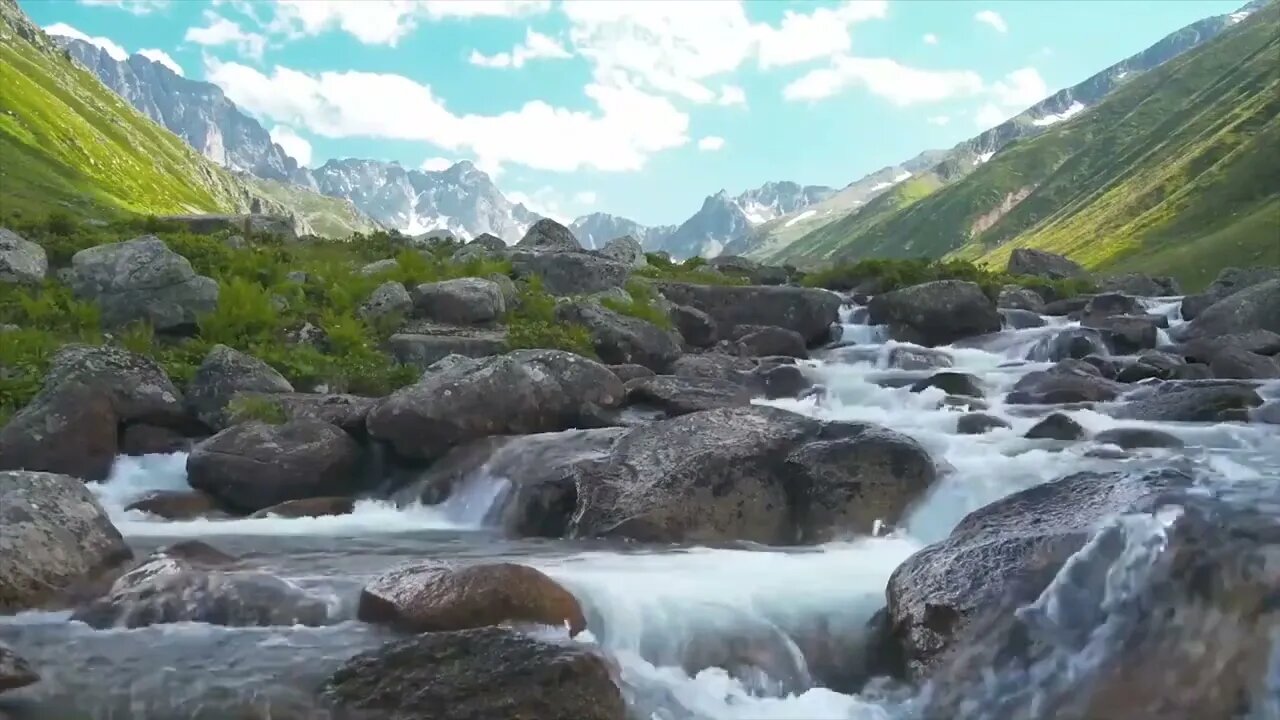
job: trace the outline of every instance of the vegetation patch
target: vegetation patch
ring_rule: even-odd
[[[933,261],[922,259],[905,260],[891,259],[870,259],[852,263],[839,264],[805,275],[803,285],[841,291],[859,290],[873,295],[927,282],[942,280],[961,280],[977,283],[994,301],[1004,286],[1013,285],[1044,291],[1057,297],[1070,297],[1096,290],[1092,282],[1082,279],[1050,280],[1042,277],[1013,275],[961,260]]]
[[[680,262],[673,261],[660,254],[647,252],[648,265],[637,270],[634,274],[641,277],[658,280],[710,285],[749,285],[749,280],[744,276],[711,268],[704,258],[696,257]]]
[[[666,330],[671,330],[674,326],[668,314],[663,308],[657,292],[649,283],[639,279],[633,279],[627,282],[626,289],[631,300],[623,300],[619,298],[607,297],[601,299],[601,304],[615,312],[643,320]]]

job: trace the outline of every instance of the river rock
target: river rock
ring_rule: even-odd
[[[1213,283],[1202,294],[1185,296],[1179,309],[1183,320],[1193,320],[1218,301],[1230,295],[1263,282],[1280,278],[1280,268],[1272,267],[1236,268],[1232,267],[1223,269]]]
[[[1143,397],[1133,399],[1113,409],[1111,414],[1119,418],[1161,422],[1226,422],[1238,419],[1241,413],[1262,404],[1262,399],[1253,388],[1245,385],[1200,385],[1176,382],[1166,382]]]
[[[1121,427],[1106,430],[1097,434],[1093,439],[1098,443],[1115,445],[1124,449],[1143,448],[1180,448],[1184,446],[1183,441],[1170,433],[1149,428],[1133,427]]]
[[[350,436],[335,426],[315,420],[293,420],[280,425],[251,422],[231,427],[196,445],[187,459],[188,482],[193,488],[207,492],[229,508],[242,513],[251,513],[286,501],[341,495],[353,495],[360,490],[360,447]]]
[[[1029,439],[1048,439],[1064,441],[1069,441],[1083,438],[1086,432],[1079,424],[1067,415],[1060,413],[1053,413],[1045,418],[1030,429],[1024,436]]]
[[[1090,295],[1084,295],[1056,300],[1046,303],[1043,309],[1042,314],[1050,316],[1066,316],[1083,311],[1091,299]]]
[[[395,281],[387,281],[373,291],[357,311],[360,317],[368,321],[375,321],[388,317],[394,317],[407,315],[413,307],[413,299],[402,283]]]
[[[592,301],[575,301],[558,304],[554,313],[559,322],[576,323],[585,327],[590,335],[594,349],[602,361],[614,364],[633,363],[645,366],[657,372],[665,372],[681,353],[679,341],[672,333],[644,320],[618,313]]]
[[[126,506],[126,511],[139,511],[170,520],[187,520],[199,518],[219,517],[224,515],[216,499],[206,493],[195,490],[187,491],[160,491],[154,492]]]
[[[1157,321],[1147,316],[1113,315],[1104,317],[1087,319],[1085,323],[1089,327],[1101,330],[1114,354],[1125,355],[1135,354],[1143,350],[1156,348],[1158,333]]]
[[[0,693],[37,683],[40,679],[38,675],[25,660],[9,647],[0,642]]]
[[[628,403],[658,407],[670,417],[706,410],[725,407],[744,406],[750,404],[751,394],[745,386],[731,381],[715,378],[684,377],[667,375],[633,379],[625,384]]]
[[[1044,309],[1044,301],[1039,294],[1029,289],[1014,285],[1007,285],[1002,288],[997,301],[997,307],[1001,309],[1015,309],[1038,314]]]
[[[1092,296],[1081,310],[1086,321],[1095,322],[1107,317],[1119,315],[1139,315],[1143,313],[1143,308],[1136,298],[1119,293],[1102,293]]]
[[[1040,315],[1034,312],[1024,310],[1012,309],[1000,309],[999,312],[1003,320],[1004,328],[1014,330],[1038,327],[1042,327],[1047,324],[1044,318]]]
[[[577,426],[600,410],[620,407],[626,395],[620,380],[604,365],[570,353],[553,350],[519,350],[501,356],[459,362],[425,376],[417,383],[396,391],[372,409],[366,419],[370,437],[389,443],[402,456],[421,459],[435,459],[457,444],[492,435],[546,432]]]
[[[361,591],[357,615],[361,621],[389,625],[406,632],[445,632],[508,624],[534,624],[568,628],[571,636],[586,630],[586,619],[576,598],[550,577],[533,568],[513,563],[490,563],[462,565],[431,561],[397,568],[378,577]]]
[[[751,359],[719,352],[709,352],[707,353],[683,355],[672,364],[672,373],[677,376],[686,377],[718,378],[742,383],[745,377],[755,369],[756,363]]]
[[[656,373],[652,370],[643,366],[635,364],[615,364],[608,367],[624,384],[635,379],[655,377]]]
[[[1189,337],[1202,337],[1209,338],[1261,329],[1280,333],[1280,277],[1245,288],[1218,301],[1198,315],[1190,324],[1188,329]]]
[[[735,345],[739,354],[756,357],[767,356],[783,356],[795,358],[808,358],[805,340],[799,333],[784,328],[769,326],[757,327],[751,326],[748,332],[737,334]],[[745,329],[749,326],[737,326],[739,330]]]
[[[718,339],[718,333],[716,324],[709,315],[695,308],[673,304],[670,314],[670,318],[687,345],[694,348],[707,348],[715,344]]]
[[[583,250],[581,246],[571,231],[566,227],[555,221],[548,218],[543,218],[532,225],[522,238],[516,245],[517,248],[535,250],[562,252],[570,252]]]
[[[256,518],[265,518],[269,517],[292,518],[321,517],[351,514],[354,509],[355,501],[352,497],[319,497],[287,501],[255,512],[249,517]]]
[[[494,720],[501,718],[540,720],[626,720],[626,706],[606,661],[581,644],[565,644],[536,639],[503,628],[484,628],[454,632],[426,633],[357,655],[348,661],[324,684],[323,695],[333,704],[361,718],[361,712],[387,718],[430,718],[434,720]]]
[[[968,514],[945,539],[916,552],[895,570],[888,583],[887,596],[891,633],[903,655],[907,674],[916,678],[925,677],[951,649],[954,638],[991,607],[1031,603],[1051,581],[1067,558],[1081,548],[1100,522],[1169,487],[1190,486],[1192,477],[1170,468],[1144,475],[1081,473],[1015,493]]]
[[[187,451],[193,442],[191,438],[174,429],[143,423],[133,423],[122,427],[119,436],[119,453],[136,457],[151,454],[168,454]]]
[[[1001,418],[977,412],[964,414],[957,421],[957,434],[972,435],[984,434],[990,430],[1010,427],[1009,423]]]
[[[890,325],[890,333],[896,339],[929,346],[945,345],[967,337],[999,331],[1001,327],[1001,318],[994,305],[977,284],[958,280],[941,280],[913,286],[872,297],[869,307],[871,324]]]
[[[1028,360],[1055,362],[1070,358],[1080,359],[1093,354],[1107,354],[1106,344],[1098,330],[1084,327],[1073,327],[1047,335],[1037,342],[1028,353]]]
[[[506,312],[505,299],[501,287],[491,280],[471,277],[420,284],[413,289],[412,297],[415,311],[423,317],[439,323],[458,325],[486,324],[496,321]]]
[[[911,392],[921,392],[932,387],[939,388],[948,394],[978,398],[984,397],[985,393],[981,381],[974,376],[967,373],[953,372],[939,372],[913,384],[910,388]]]
[[[1006,396],[1006,402],[1013,404],[1061,404],[1077,402],[1103,402],[1115,399],[1124,387],[1120,384],[1101,377],[1095,367],[1091,373],[1085,370],[1087,363],[1074,364],[1069,361],[1063,361],[1046,371],[1031,371],[1018,380],[1013,387],[1013,391]]]
[[[1182,291],[1176,279],[1166,276],[1152,276],[1140,273],[1132,272],[1102,278],[1097,281],[1098,291],[1121,293],[1132,296],[1151,297],[1163,297],[1181,295]]]
[[[1006,271],[1012,275],[1038,276],[1053,279],[1081,278],[1088,277],[1087,271],[1079,264],[1063,256],[1045,251],[1028,248],[1016,248],[1010,255]]]
[[[667,282],[660,282],[655,284],[663,296],[677,305],[693,307],[705,313],[715,321],[719,335],[728,337],[737,325],[764,325],[782,327],[799,333],[809,345],[826,340],[838,318],[841,299],[837,294],[823,290],[792,287],[762,286],[714,286]]]
[[[794,365],[779,365],[772,367],[761,367],[753,371],[746,381],[747,387],[769,399],[797,398],[814,388],[814,384],[801,368]]]
[[[263,361],[227,346],[219,344],[214,346],[206,355],[187,388],[187,402],[194,415],[211,429],[220,430],[228,426],[230,419],[227,414],[227,406],[238,393],[292,393],[295,389],[280,373]]]
[[[1155,378],[1163,380],[1175,377],[1180,369],[1187,364],[1181,358],[1169,353],[1153,350],[1149,350],[1139,355],[1135,362],[1120,370],[1115,378],[1121,382],[1127,383],[1138,382],[1145,379]]]
[[[640,242],[630,235],[626,235],[609,241],[600,250],[601,255],[637,268],[645,267],[648,263]]]
[[[330,393],[249,393],[241,392],[236,395],[270,403],[278,408],[286,421],[306,420],[323,422],[338,427],[359,440],[366,436],[366,416],[379,399],[348,394]]]
[[[35,285],[44,281],[48,271],[47,257],[44,249],[36,243],[28,241],[8,229],[0,227],[0,283],[12,283]]]
[[[171,251],[163,241],[153,236],[146,236],[129,241],[93,247],[76,253],[72,258],[71,288],[78,299],[96,302],[100,309],[104,326],[117,327],[137,321],[145,321],[158,331],[188,331],[194,328],[199,316],[213,311],[217,305],[219,291],[217,282],[210,278],[197,275],[187,259]]]
[[[1240,379],[1266,379],[1280,377],[1280,364],[1273,358],[1244,350],[1238,347],[1227,346],[1214,355],[1209,365],[1214,377]]]
[[[7,614],[43,605],[71,586],[108,570],[131,558],[131,551],[98,502],[80,479],[44,472],[0,471],[0,612]]]
[[[1217,354],[1225,349],[1232,348],[1247,352],[1270,356],[1280,354],[1280,334],[1266,330],[1259,329],[1242,333],[1227,334],[1214,337],[1193,338],[1179,346],[1179,352],[1190,361],[1210,363]]]

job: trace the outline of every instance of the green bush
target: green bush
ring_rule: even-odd
[[[1001,289],[1007,285],[1018,285],[1058,297],[1070,297],[1096,290],[1091,282],[1083,279],[1053,280],[1030,276],[1017,276],[990,270],[963,260],[933,261],[921,259],[869,259],[853,263],[844,263],[810,273],[803,278],[803,285],[839,291],[849,291],[860,288],[872,294],[886,292],[927,282],[952,279],[974,282],[993,300],[997,298]]]
[[[563,350],[594,359],[598,358],[589,333],[585,327],[577,324],[560,322],[555,317],[556,299],[545,291],[539,278],[535,277],[520,286],[519,300],[515,308],[507,313],[506,320],[508,334],[507,341],[508,349],[542,348]]]
[[[274,400],[268,397],[257,395],[238,394],[227,404],[227,416],[232,424],[253,421],[257,421],[275,425],[282,424],[287,421],[287,417],[282,407]]]
[[[669,316],[661,307],[657,293],[650,284],[638,279],[633,279],[627,282],[626,289],[632,300],[626,301],[617,298],[607,297],[601,299],[601,304],[615,312],[644,320],[663,329],[669,330],[673,328],[673,324]]]

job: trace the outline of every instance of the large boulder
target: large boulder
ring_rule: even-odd
[[[583,251],[575,252],[548,252],[518,251],[511,254],[513,272],[518,278],[527,279],[535,276],[539,278],[545,291],[555,296],[566,296],[590,294],[624,286],[631,272],[631,265],[596,254]]]
[[[103,323],[112,328],[138,321],[148,322],[156,331],[184,332],[192,330],[200,316],[216,309],[219,292],[217,282],[210,278],[197,275],[187,259],[170,250],[163,241],[151,235],[120,243],[98,246],[77,252],[72,258],[70,285],[77,298],[95,302],[100,308]]]
[[[1247,287],[1216,302],[1201,313],[1189,324],[1189,337],[1211,338],[1238,333],[1245,333],[1259,329],[1280,333],[1280,277]]]
[[[466,325],[491,323],[499,319],[506,311],[505,298],[501,287],[493,281],[479,278],[460,278],[437,282],[421,284],[415,287],[412,294],[415,311],[422,316],[434,321],[447,324]]]
[[[1036,276],[1052,279],[1083,278],[1088,276],[1087,271],[1079,264],[1063,256],[1045,251],[1028,248],[1017,248],[1012,251],[1007,266],[1007,272],[1012,275]]]
[[[368,298],[360,306],[357,311],[360,316],[367,321],[376,321],[383,318],[408,315],[413,306],[413,299],[402,283],[395,281],[387,281],[371,292]]]
[[[637,268],[644,267],[648,264],[644,251],[639,241],[628,235],[608,241],[600,251],[601,255]]]
[[[6,645],[0,642],[0,693],[19,688],[39,682],[39,676],[23,658]]]
[[[482,628],[471,630],[420,634],[353,657],[326,682],[322,695],[333,704],[352,713],[352,717],[427,718],[434,720],[493,720],[499,718],[551,720],[626,720],[626,706],[606,661],[585,646],[540,640],[502,628]]]
[[[240,393],[237,397],[250,398],[260,402],[267,403],[279,410],[281,416],[286,420],[308,420],[324,422],[340,428],[356,438],[363,438],[365,434],[365,422],[367,414],[377,402],[376,398],[345,394],[297,393]]]
[[[1018,379],[1005,401],[1012,404],[1059,404],[1081,402],[1103,402],[1115,399],[1125,389],[1119,383],[1103,378],[1093,366],[1082,361],[1069,359],[1060,362],[1048,370],[1031,372]]]
[[[570,353],[553,350],[521,350],[495,357],[455,362],[388,396],[369,413],[367,421],[370,437],[389,443],[401,456],[434,460],[458,444],[493,435],[545,432],[577,427],[600,411],[621,405],[626,395],[619,378],[604,365]]]
[[[457,326],[423,322],[413,322],[388,338],[387,349],[398,363],[424,371],[440,360],[450,355],[455,355],[472,358],[481,358],[500,354],[506,351],[508,339],[506,331],[499,327]]]
[[[808,344],[815,344],[826,340],[838,318],[841,301],[839,296],[829,291],[805,288],[761,286],[714,286],[667,282],[656,283],[662,295],[675,304],[694,308],[705,313],[715,321],[720,335],[731,336],[734,327],[741,325],[769,325],[785,328],[799,333]]]
[[[359,468],[361,448],[349,435],[333,425],[315,420],[295,420],[279,425],[251,422],[231,427],[196,445],[187,459],[188,482],[194,488],[209,493],[230,509],[243,513],[251,513],[290,500],[355,494],[362,489]]]
[[[1176,279],[1166,276],[1153,276],[1132,272],[1119,275],[1105,277],[1097,281],[1098,290],[1102,292],[1115,292],[1133,296],[1156,297],[1181,295],[1182,291]]]
[[[967,337],[999,331],[1001,327],[1001,317],[994,304],[976,283],[955,280],[941,280],[908,287],[873,297],[869,305],[871,324],[889,325],[891,335],[896,339],[928,346],[945,345]]]
[[[1224,347],[1221,351],[1215,354],[1209,364],[1214,376],[1220,378],[1251,379],[1267,379],[1280,377],[1280,363],[1273,358],[1235,347]]]
[[[544,218],[533,224],[516,246],[517,248],[534,250],[564,252],[580,251],[582,248],[570,229],[549,218]]]
[[[1193,338],[1179,346],[1179,352],[1191,362],[1211,363],[1216,354],[1228,349],[1236,349],[1246,352],[1270,356],[1280,354],[1280,334],[1267,330],[1255,330],[1241,333],[1234,333],[1210,337]]]
[[[639,364],[660,373],[668,370],[675,359],[681,355],[679,339],[670,332],[644,320],[615,312],[594,301],[583,300],[559,304],[554,315],[559,322],[575,323],[584,327],[590,335],[594,349],[603,362],[611,364]]]
[[[89,580],[129,559],[131,551],[100,505],[81,480],[63,475],[39,472],[0,471],[0,613],[8,614],[25,609],[39,607],[58,599],[59,594],[76,584]]]
[[[1002,288],[998,296],[997,307],[1001,309],[1013,309],[1039,313],[1043,311],[1045,303],[1042,297],[1032,290],[1014,285],[1010,285]]]
[[[717,408],[749,405],[752,395],[746,386],[732,381],[718,378],[688,377],[669,375],[659,375],[650,377],[637,378],[626,383],[627,399],[629,404],[657,407],[671,417]]]
[[[755,357],[774,356],[781,356],[797,358],[808,358],[805,340],[799,333],[785,328],[769,326],[739,326],[734,330],[735,346],[739,354]]]
[[[187,402],[194,415],[212,430],[224,429],[230,422],[226,408],[236,395],[242,393],[259,393],[263,394],[292,393],[294,389],[287,379],[264,361],[224,345],[215,345],[204,358],[187,387]]]
[[[1185,296],[1181,305],[1180,312],[1183,319],[1193,320],[1218,301],[1254,285],[1271,280],[1280,279],[1280,267],[1270,267],[1236,268],[1232,267],[1223,269],[1213,283],[1201,294]]]
[[[707,348],[715,344],[718,338],[718,330],[715,321],[706,313],[695,308],[673,304],[669,315],[673,323],[687,345],[694,348]]]
[[[0,228],[0,283],[16,283],[32,285],[42,283],[48,271],[48,263],[45,251],[40,245],[26,240],[17,234],[5,228]]]
[[[586,619],[575,596],[539,570],[515,563],[491,563],[463,565],[431,561],[393,569],[373,580],[361,592],[357,614],[361,621],[390,625],[406,632],[444,632],[510,624],[532,624],[568,628],[572,636],[586,629]]]
[[[505,241],[489,233],[483,233],[453,253],[452,260],[459,263],[503,257],[507,254],[509,248]]]
[[[184,408],[182,395],[154,361],[118,348],[69,345],[56,352],[40,392],[0,430],[0,469],[25,469],[68,474],[88,480],[105,480],[119,450],[118,429],[121,424],[146,423],[166,427],[189,428],[192,424]]]
[[[891,634],[900,648],[908,676],[923,677],[946,655],[956,637],[990,607],[1032,602],[1046,588],[1066,560],[1082,547],[1100,523],[1165,488],[1191,485],[1190,476],[1172,469],[1140,475],[1081,473],[1015,493],[966,515],[946,539],[923,548],[905,561],[892,574],[886,591]]]
[[[1165,382],[1142,396],[1136,397],[1110,411],[1117,418],[1162,422],[1223,422],[1241,419],[1248,410],[1262,404],[1262,399],[1251,386],[1238,384],[1204,384],[1173,382]]]
[[[1084,324],[1101,332],[1115,354],[1122,355],[1130,355],[1156,347],[1159,329],[1157,321],[1149,316],[1111,315],[1112,316],[1086,318]]]
[[[1069,327],[1046,334],[1027,352],[1027,359],[1044,362],[1056,362],[1071,358],[1079,359],[1094,354],[1106,354],[1107,348],[1101,332],[1095,329],[1083,327]]]

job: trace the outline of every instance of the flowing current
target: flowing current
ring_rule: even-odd
[[[119,459],[109,480],[93,488],[138,555],[176,540],[197,538],[326,597],[336,624],[324,627],[229,628],[187,623],[128,630],[96,630],[67,620],[67,613],[30,612],[0,619],[0,641],[8,642],[41,671],[43,682],[0,698],[0,717],[112,720],[128,718],[323,718],[313,704],[316,687],[346,659],[392,638],[386,630],[354,621],[354,602],[363,583],[407,559],[456,558],[514,561],[538,567],[564,584],[584,602],[591,630],[577,641],[596,644],[615,662],[632,717],[638,720],[883,720],[911,717],[911,699],[891,690],[854,695],[824,688],[807,663],[804,644],[819,636],[857,637],[883,602],[890,573],[913,552],[946,536],[965,514],[1006,495],[1077,471],[1153,468],[1182,455],[1227,483],[1280,479],[1280,450],[1275,425],[1120,422],[1095,408],[1065,411],[1092,434],[1115,426],[1159,428],[1185,441],[1185,449],[1138,451],[1121,457],[1093,452],[1097,444],[1027,440],[1022,435],[1049,410],[1005,405],[999,400],[1021,376],[1051,364],[1036,357],[1043,340],[1074,325],[1054,317],[1043,327],[1007,331],[942,349],[956,370],[980,377],[989,387],[987,412],[1011,424],[979,436],[956,434],[956,421],[964,409],[944,405],[941,389],[912,393],[905,386],[936,371],[897,369],[894,353],[929,351],[887,339],[884,329],[864,324],[860,307],[843,309],[841,342],[805,363],[805,371],[828,392],[802,400],[768,401],[780,407],[824,419],[873,422],[912,436],[928,449],[941,471],[941,479],[901,522],[879,534],[802,548],[657,546],[596,541],[505,539],[482,522],[505,488],[505,479],[480,472],[442,505],[399,507],[387,502],[361,501],[349,515],[315,518],[166,521],[122,508],[154,490],[186,488],[185,454]],[[717,665],[714,653],[692,665],[688,657],[710,637],[746,637],[769,648],[767,667],[747,674]],[[1150,521],[1133,529],[1127,562],[1139,566],[1161,529]],[[1178,298],[1147,300],[1148,311],[1178,321]],[[1271,677],[1280,688],[1280,652],[1273,652]],[[1280,396],[1280,385],[1260,388],[1267,399]],[[1052,607],[1055,583],[1038,602]],[[1084,652],[1065,661],[1088,665]]]

